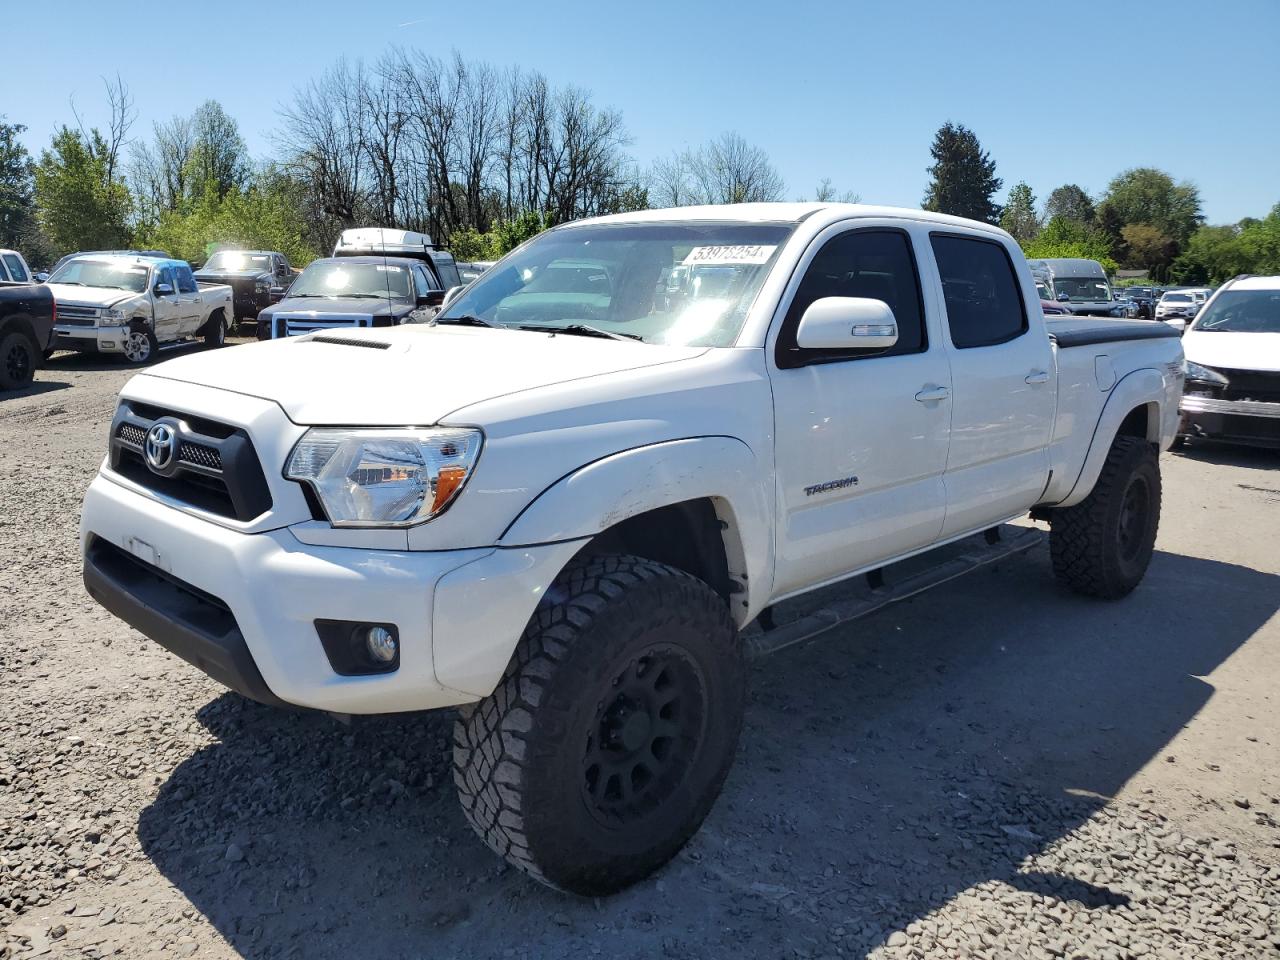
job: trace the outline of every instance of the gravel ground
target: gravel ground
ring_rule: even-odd
[[[738,764],[706,826],[667,870],[624,894],[602,902],[567,899],[533,884],[492,857],[464,824],[447,771],[448,714],[358,719],[347,727],[325,716],[281,713],[238,699],[105,614],[82,593],[76,537],[80,496],[102,457],[114,395],[129,374],[113,365],[59,355],[30,391],[0,398],[0,831],[0,957],[739,957],[944,957],[1097,958],[1280,957],[1280,711],[1275,687],[1280,670],[1280,454],[1204,448],[1164,457],[1165,509],[1157,553],[1146,581],[1128,600],[1108,606],[1070,596],[1051,581],[1045,549],[946,586],[756,666]]]

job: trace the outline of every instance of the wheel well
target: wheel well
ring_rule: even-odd
[[[732,588],[721,522],[711,499],[700,498],[662,507],[627,518],[598,534],[584,547],[579,556],[603,553],[621,553],[642,557],[673,566],[701,579],[715,590],[728,603]]]
[[[11,333],[16,332],[24,334],[34,345],[39,346],[32,323],[26,315],[16,315],[9,318],[0,328],[0,337],[6,336]]]
[[[1120,425],[1116,436],[1128,436],[1142,438],[1152,442],[1159,442],[1159,416],[1157,404],[1148,403],[1136,407],[1128,413]]]

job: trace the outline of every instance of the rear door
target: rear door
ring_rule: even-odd
[[[952,378],[951,429],[946,475],[947,505],[942,537],[951,537],[992,524],[1026,511],[1038,500],[1049,480],[1049,445],[1056,405],[1053,351],[1041,323],[1030,324],[1026,294],[1010,251],[995,236],[946,230],[929,233],[945,308],[946,345]]]
[[[926,298],[917,261],[922,244],[927,256],[927,233],[869,220],[835,225],[819,236],[801,261],[788,290],[789,303],[771,347],[771,379],[775,402],[778,517],[775,592],[784,595],[931,544],[940,533],[945,511],[944,479],[951,411],[947,397],[951,381],[946,352],[937,334],[937,297]],[[815,300],[829,295],[881,299],[892,308],[900,332],[897,346],[879,353],[799,349],[795,331],[806,308]]]

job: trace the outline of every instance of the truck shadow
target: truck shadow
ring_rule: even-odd
[[[609,957],[773,955],[862,954],[975,884],[992,881],[1104,911],[1126,902],[1124,894],[1079,879],[1019,866],[1081,826],[1196,715],[1214,691],[1203,679],[1266,623],[1280,607],[1280,577],[1224,563],[1159,552],[1140,590],[1120,604],[1094,604],[1061,591],[1050,578],[1042,546],[1024,559],[967,577],[837,632],[825,641],[779,653],[752,669],[752,694],[736,767],[709,821],[675,862],[655,877],[610,900],[592,901],[559,896],[506,867],[471,833],[455,803],[447,754],[451,716],[440,714],[358,719],[348,728],[320,715],[278,713],[226,694],[205,705],[198,717],[217,740],[177,767],[141,818],[139,832],[145,854],[243,957],[600,956]]]

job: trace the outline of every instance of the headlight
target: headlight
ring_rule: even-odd
[[[255,292],[261,294],[268,293],[270,289],[270,285],[269,282],[260,279],[255,282]]]
[[[431,519],[446,508],[465,483],[479,455],[483,435],[475,429],[378,429],[312,428],[300,439],[290,456],[284,473],[289,479],[308,483],[317,495],[333,527],[405,527]]]
[[[1216,371],[1193,362],[1184,360],[1184,371],[1187,379],[1213,384],[1224,387],[1228,385],[1228,379]]]
[[[126,315],[124,311],[116,308],[110,308],[103,311],[101,319],[103,325],[110,325],[123,323],[126,319]]]

